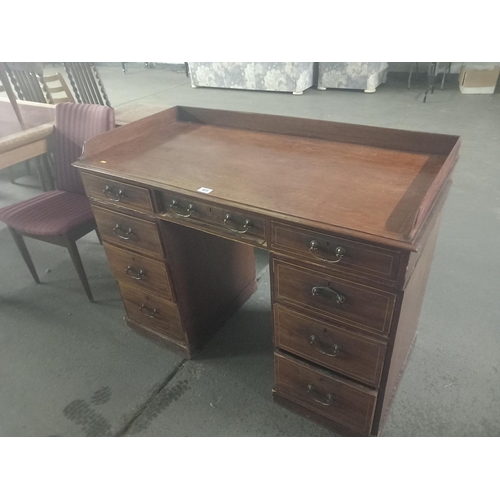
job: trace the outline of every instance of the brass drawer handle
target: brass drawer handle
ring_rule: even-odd
[[[170,203],[170,208],[175,215],[179,217],[188,218],[196,211],[193,204],[190,203],[187,208],[186,212],[183,213],[177,210],[180,208],[180,207],[177,201],[173,199],[171,205]]]
[[[319,340],[312,334],[309,339],[310,345],[317,351],[327,356],[336,357],[340,352],[340,348],[338,344],[334,344],[333,346],[328,346]]]
[[[336,259],[335,260],[331,260],[323,258],[317,255],[316,252],[319,248],[319,243],[315,240],[311,240],[310,244],[309,251],[313,256],[315,258],[318,260],[329,263],[339,263],[345,254],[345,250],[341,247],[337,247],[335,250],[335,255]]]
[[[146,276],[141,268],[138,272],[130,266],[127,266],[127,269],[125,270],[126,274],[132,278],[132,279],[141,280],[146,278]]]
[[[314,286],[311,291],[313,296],[322,296],[331,299],[335,299],[337,304],[341,304],[345,302],[345,297],[341,294],[330,287]]]
[[[114,228],[113,226],[113,231],[119,238],[124,240],[128,240],[134,235],[133,230],[130,226],[127,230],[124,230],[119,224],[115,224]]]
[[[114,190],[110,186],[106,185],[103,191],[104,195],[109,199],[113,201],[121,201],[121,199],[126,196],[125,195],[122,189],[119,189],[117,193],[115,194]]]
[[[141,304],[141,306],[139,309],[143,314],[151,318],[156,318],[157,310],[158,309],[150,309],[145,306],[145,304]]]
[[[252,222],[248,219],[246,219],[243,226],[243,229],[238,229],[231,226],[228,224],[233,222],[230,214],[226,214],[224,219],[223,221],[225,226],[231,231],[240,234],[245,234],[252,226]]]
[[[333,403],[334,399],[332,395],[328,393],[329,394],[323,395],[316,391],[312,385],[308,385],[307,388],[307,392],[311,399],[320,404],[324,406],[329,406]]]

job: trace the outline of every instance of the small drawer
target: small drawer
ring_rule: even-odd
[[[262,246],[267,246],[264,218],[251,213],[245,213],[215,204],[201,202],[196,199],[177,195],[170,192],[162,192],[162,199],[164,211],[162,215],[166,218],[185,225],[203,229],[212,233],[218,234],[224,237],[247,242]]]
[[[391,293],[342,279],[320,272],[314,271],[273,259],[274,285],[274,297],[277,302],[299,306],[327,316],[339,322],[359,328],[378,335],[388,336],[390,329],[397,296]]]
[[[158,332],[181,341],[185,340],[177,305],[163,298],[147,292],[139,290],[121,282],[118,282],[126,311],[129,318],[137,323],[144,325]]]
[[[390,282],[396,281],[401,257],[400,252],[367,244],[356,242],[325,233],[299,228],[290,225],[271,221],[271,248],[282,253],[300,256],[309,261],[333,269],[337,268],[352,272],[384,279]]]
[[[386,349],[386,344],[373,338],[362,336],[311,318],[276,304],[274,308],[275,346],[282,349],[374,387],[378,387],[380,380]]]
[[[95,206],[93,206],[93,211],[98,227],[100,234],[103,239],[129,249],[141,251],[162,258],[163,254],[159,233],[156,223],[147,221]]]
[[[275,353],[275,390],[279,394],[353,430],[363,434],[370,434],[377,396],[377,391],[371,390],[315,367],[282,354]]]
[[[148,189],[120,182],[103,177],[81,172],[81,176],[84,184],[87,196],[93,198],[130,209],[135,210],[150,212],[154,211],[151,195]]]
[[[159,262],[117,247],[104,243],[110,267],[114,277],[118,280],[146,290],[151,291],[172,301],[173,297],[166,265],[162,262]]]

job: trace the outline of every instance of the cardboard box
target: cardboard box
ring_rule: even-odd
[[[476,69],[470,66],[463,66],[459,75],[459,85],[460,91],[464,94],[490,94],[494,93],[496,85],[500,72],[500,68],[497,66],[493,69]]]

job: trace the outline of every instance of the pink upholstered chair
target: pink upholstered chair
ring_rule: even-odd
[[[97,228],[90,204],[85,194],[79,172],[71,165],[81,154],[83,145],[86,140],[112,129],[115,121],[114,110],[108,107],[92,104],[62,103],[55,106],[55,132],[56,190],[46,192],[34,198],[8,206],[0,210],[0,220],[8,226],[16,244],[28,267],[36,283],[40,283],[39,279],[23,238],[26,236],[62,246],[67,248],[89,300],[94,301],[76,244],[77,239]]]

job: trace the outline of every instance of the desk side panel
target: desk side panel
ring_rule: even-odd
[[[389,345],[384,372],[382,376],[383,384],[379,395],[372,433],[376,435],[381,432],[397,390],[412,348],[416,338],[419,319],[433,257],[441,217],[439,216],[435,222],[426,242],[419,260],[405,289],[401,306],[397,330]]]
[[[253,247],[221,238],[183,226],[165,221],[159,221],[167,261],[171,275],[175,294],[191,355],[208,340],[255,291],[257,287]]]

